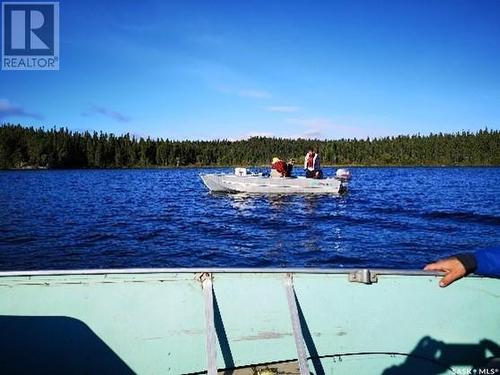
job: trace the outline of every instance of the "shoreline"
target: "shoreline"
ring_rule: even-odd
[[[101,168],[97,167],[92,167],[74,168],[76,167],[62,168],[36,167],[32,166],[28,167],[12,168],[8,168],[0,169],[0,171],[32,171],[55,170],[125,170],[158,169],[210,169],[233,168],[270,168],[270,165],[252,165],[248,166],[236,165],[222,165],[218,166],[208,165],[187,165],[185,166],[142,166],[120,167],[105,167]],[[433,164],[405,165],[397,165],[393,164],[389,165],[377,164],[327,164],[322,166],[325,168],[500,168],[500,165],[455,165]],[[294,169],[300,170],[303,168],[295,168]]]

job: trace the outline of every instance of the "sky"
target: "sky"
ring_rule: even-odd
[[[173,139],[243,139],[254,136],[298,137],[328,139],[378,137],[406,134],[471,131],[487,128],[500,130],[500,1],[492,0],[310,1],[245,0],[231,1],[152,0],[130,1],[60,0],[60,71],[0,71],[0,123],[19,123],[30,126],[63,127],[79,131],[98,131]]]

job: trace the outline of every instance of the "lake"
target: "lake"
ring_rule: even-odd
[[[158,267],[354,267],[421,268],[427,262],[452,254],[500,244],[500,168],[350,168],[353,176],[348,193],[340,197],[326,196],[252,196],[209,193],[199,178],[199,173],[232,172],[229,168],[194,169],[183,169],[0,171],[0,270],[11,270]],[[326,175],[332,175],[335,170],[326,168]]]

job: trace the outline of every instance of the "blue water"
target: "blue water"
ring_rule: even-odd
[[[232,171],[226,169],[78,170],[44,171],[0,171],[0,270],[154,267],[361,267],[420,268],[427,262],[452,254],[500,244],[500,168],[352,168],[353,177],[347,194],[341,197],[323,196],[254,196],[209,194],[199,178],[199,172]]]

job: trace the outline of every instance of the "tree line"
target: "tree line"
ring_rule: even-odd
[[[245,166],[268,165],[273,157],[294,158],[301,163],[308,147],[317,147],[321,155],[323,164],[348,165],[464,165],[500,165],[500,131],[486,129],[475,132],[464,131],[451,134],[407,135],[381,138],[326,140],[293,139],[258,137],[238,141],[222,140],[201,141],[142,138],[126,134],[118,136],[108,133],[70,131],[66,128],[53,129],[35,128],[3,123],[0,127],[0,168],[112,168],[135,167],[202,166]]]

